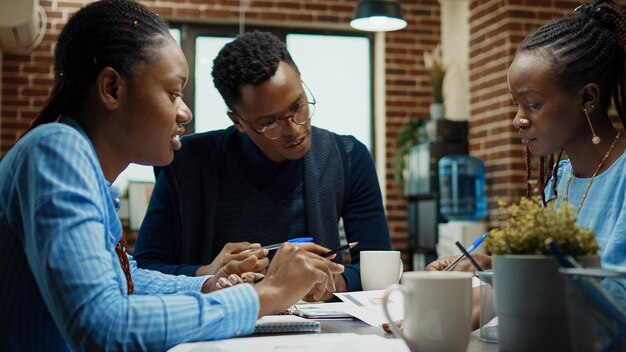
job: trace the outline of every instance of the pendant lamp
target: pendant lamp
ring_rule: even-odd
[[[402,29],[406,27],[408,23],[403,19],[402,10],[400,4],[393,0],[360,0],[357,5],[354,18],[350,23],[350,26],[356,29],[366,31],[393,31]]]

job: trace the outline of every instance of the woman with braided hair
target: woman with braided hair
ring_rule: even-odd
[[[529,36],[520,44],[515,58],[509,69],[508,78],[511,94],[518,111],[513,122],[530,154],[540,156],[539,184],[546,187],[542,194],[544,201],[554,201],[556,209],[569,202],[577,217],[577,225],[593,230],[600,247],[601,266],[611,268],[626,267],[626,165],[624,129],[626,122],[625,58],[626,54],[626,13],[624,8],[613,1],[600,0],[577,8],[573,16],[556,20],[544,26]],[[605,287],[626,309],[626,286],[623,281],[612,280],[605,283]],[[615,123],[608,116],[612,101],[620,121]],[[548,173],[541,173],[548,156]],[[568,160],[560,161],[563,151],[568,155]],[[530,180],[530,163],[528,162],[528,176]]]
[[[253,333],[257,317],[286,309],[312,290],[319,292],[335,291],[333,276],[344,271],[342,266],[318,255],[328,249],[312,244],[301,246],[285,244],[277,252],[271,264],[263,256],[228,262],[212,276],[173,276],[139,268],[125,250],[126,244],[116,209],[119,202],[111,184],[130,162],[162,166],[172,162],[174,151],[181,148],[178,138],[192,118],[190,110],[182,100],[181,93],[190,73],[186,59],[161,18],[139,3],[129,0],[102,0],[83,7],[70,19],[58,38],[54,59],[55,79],[49,99],[29,130],[0,161],[0,314],[0,349],[13,351],[118,350],[164,350],[183,342],[218,339]],[[257,266],[267,267],[264,279],[253,286],[244,282],[260,279],[260,274],[250,272]]]
[[[527,148],[527,176],[531,178],[531,155],[540,155],[539,184],[544,201],[554,201],[557,209],[566,201],[571,204],[577,216],[577,224],[592,230],[601,249],[600,253],[602,266],[607,268],[626,267],[626,165],[624,129],[626,122],[625,58],[626,54],[626,14],[624,8],[611,0],[600,0],[577,8],[572,16],[552,21],[531,34],[520,44],[508,72],[508,82],[513,102],[517,109],[513,122]],[[613,295],[620,305],[626,308],[626,284],[618,279],[605,282],[605,288]],[[443,258],[427,266],[427,270],[444,270],[454,258]],[[608,113],[612,100],[620,121],[614,124]],[[476,255],[483,265],[490,268],[490,256]],[[454,270],[472,270],[470,265],[456,266]],[[564,151],[570,160],[559,161]],[[531,195],[530,180],[527,194]]]

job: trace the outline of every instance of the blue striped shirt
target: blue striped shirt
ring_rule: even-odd
[[[126,280],[115,251],[122,229],[113,204],[111,186],[105,179],[93,146],[76,121],[65,117],[62,123],[51,123],[36,128],[19,141],[0,162],[0,318],[0,350],[77,350],[96,349],[119,350],[163,350],[182,342],[202,340],[211,340],[252,333],[259,310],[259,300],[253,288],[246,284],[204,295],[200,290],[207,277],[172,276],[137,268],[135,261],[129,257],[135,290],[131,296],[127,294]]]

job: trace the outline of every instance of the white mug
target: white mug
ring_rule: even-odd
[[[399,251],[360,251],[360,272],[361,282],[363,290],[376,290],[383,289],[392,284],[397,284],[403,272],[403,265]]]
[[[466,351],[469,341],[471,325],[472,292],[471,285],[473,274],[469,272],[456,272],[417,271],[405,273],[402,278],[402,284],[388,287],[384,295],[382,305],[385,316],[394,335],[403,339],[411,351]],[[396,290],[401,291],[404,297],[404,318],[402,332],[395,325],[387,307],[389,300],[389,295]]]

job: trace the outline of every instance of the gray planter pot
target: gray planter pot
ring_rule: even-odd
[[[496,310],[499,321],[499,347],[501,351],[570,351],[569,319],[565,293],[565,282],[558,270],[560,266],[553,256],[529,255],[495,255],[493,258],[494,282],[496,294]],[[599,266],[599,256],[586,257],[581,260],[585,266]]]

